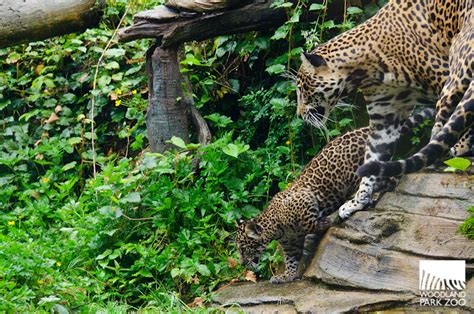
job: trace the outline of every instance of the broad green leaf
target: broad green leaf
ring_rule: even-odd
[[[180,148],[186,148],[186,144],[183,139],[179,138],[180,137],[173,136],[168,142]]]
[[[41,298],[38,303],[38,305],[41,305],[49,303],[54,303],[61,300],[61,299],[53,295],[50,296]]]
[[[291,17],[288,21],[288,23],[298,23],[300,20],[301,11],[299,10],[293,13]]]
[[[226,146],[222,148],[223,152],[228,155],[237,158],[242,153],[248,150],[249,149],[249,145],[245,145],[237,144],[238,145],[231,143]]]
[[[198,264],[197,263],[196,268],[201,275],[207,276],[211,275],[211,273],[207,266],[203,264]]]
[[[455,170],[466,171],[467,169],[471,165],[471,161],[467,160],[469,159],[458,157],[457,157],[444,161],[445,164],[452,168],[457,169]]]
[[[141,201],[141,197],[139,193],[137,192],[134,192],[127,194],[125,197],[120,199],[120,203],[138,203]]]
[[[349,125],[351,123],[352,123],[353,120],[349,118],[344,118],[342,119],[338,122],[341,127],[343,127]]]
[[[71,162],[67,164],[62,167],[62,171],[66,171],[71,169],[75,167],[77,163],[78,162],[75,161]]]
[[[279,74],[285,71],[285,66],[281,64],[277,64],[267,67],[265,71],[269,73],[270,74]]]
[[[321,28],[326,29],[331,29],[335,27],[336,26],[333,20],[329,20],[325,22],[321,25]]]
[[[102,88],[110,84],[111,80],[111,77],[108,75],[104,75],[99,78],[97,83],[100,88]]]
[[[109,70],[114,69],[118,69],[120,68],[119,63],[115,61],[110,61],[112,62],[107,63],[104,67]]]
[[[281,1],[274,1],[271,5],[272,8],[288,8],[293,6],[293,3],[289,2]]]
[[[174,278],[180,275],[181,274],[181,270],[178,268],[173,268],[170,273],[172,278]]]
[[[309,9],[310,11],[319,10],[323,10],[327,7],[325,5],[316,3],[315,3],[311,4],[311,5]]]
[[[271,38],[273,40],[277,40],[281,39],[286,38],[287,35],[290,29],[290,25],[286,24],[284,24],[277,29],[274,34]]]
[[[121,57],[125,55],[125,50],[120,48],[113,48],[106,51],[105,56],[110,57]]]
[[[363,10],[357,7],[349,7],[347,10],[347,14],[352,15],[363,13]]]

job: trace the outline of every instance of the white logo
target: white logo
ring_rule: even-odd
[[[425,306],[450,306],[452,307],[463,306],[467,303],[465,299],[466,293],[463,291],[466,285],[465,266],[465,260],[420,260],[419,265],[419,287],[421,296],[420,301],[420,305]]]
[[[419,290],[461,290],[465,289],[465,260],[420,260],[419,267]]]

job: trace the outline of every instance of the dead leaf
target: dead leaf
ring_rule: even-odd
[[[62,111],[62,106],[61,105],[57,105],[55,108],[55,113],[58,113]]]
[[[88,76],[89,77],[88,73],[84,73],[79,79],[79,82],[82,83],[87,80]]]
[[[250,281],[256,283],[257,281],[255,273],[253,271],[247,270],[244,275],[245,280]]]
[[[112,91],[109,95],[111,101],[113,101],[117,100],[118,96],[116,93],[113,92]]]
[[[188,307],[192,307],[196,306],[200,307],[204,307],[204,303],[203,305],[204,300],[200,297],[196,297],[192,303],[188,304]]]
[[[42,73],[45,66],[43,65],[45,64],[40,64],[36,67],[35,71],[38,75],[42,75],[40,74]]]
[[[46,122],[48,124],[50,124],[58,120],[60,118],[55,114],[57,113],[52,113],[51,115]]]
[[[36,160],[43,160],[44,159],[44,155],[40,153],[38,153],[35,157]]]
[[[227,260],[228,265],[230,269],[234,269],[238,264],[236,260],[231,257],[228,257]]]

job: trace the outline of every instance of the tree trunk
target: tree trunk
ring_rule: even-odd
[[[170,148],[171,144],[165,142],[173,136],[181,137],[185,142],[189,142],[189,135],[187,117],[185,107],[181,102],[183,98],[181,84],[181,80],[177,55],[178,49],[176,46],[165,48],[154,46],[148,50],[147,57],[147,68],[149,87],[149,104],[146,118],[148,139],[150,143],[150,148],[152,152],[163,152]]]
[[[97,25],[100,19],[105,1],[99,0],[0,0],[0,48],[44,39],[55,36],[74,32],[83,31],[87,28],[92,27]]]

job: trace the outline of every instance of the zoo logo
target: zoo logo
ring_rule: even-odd
[[[465,298],[466,294],[463,290],[466,288],[465,264],[465,260],[420,260],[419,265],[419,287],[421,294],[420,305],[427,306],[462,306],[466,304]]]

